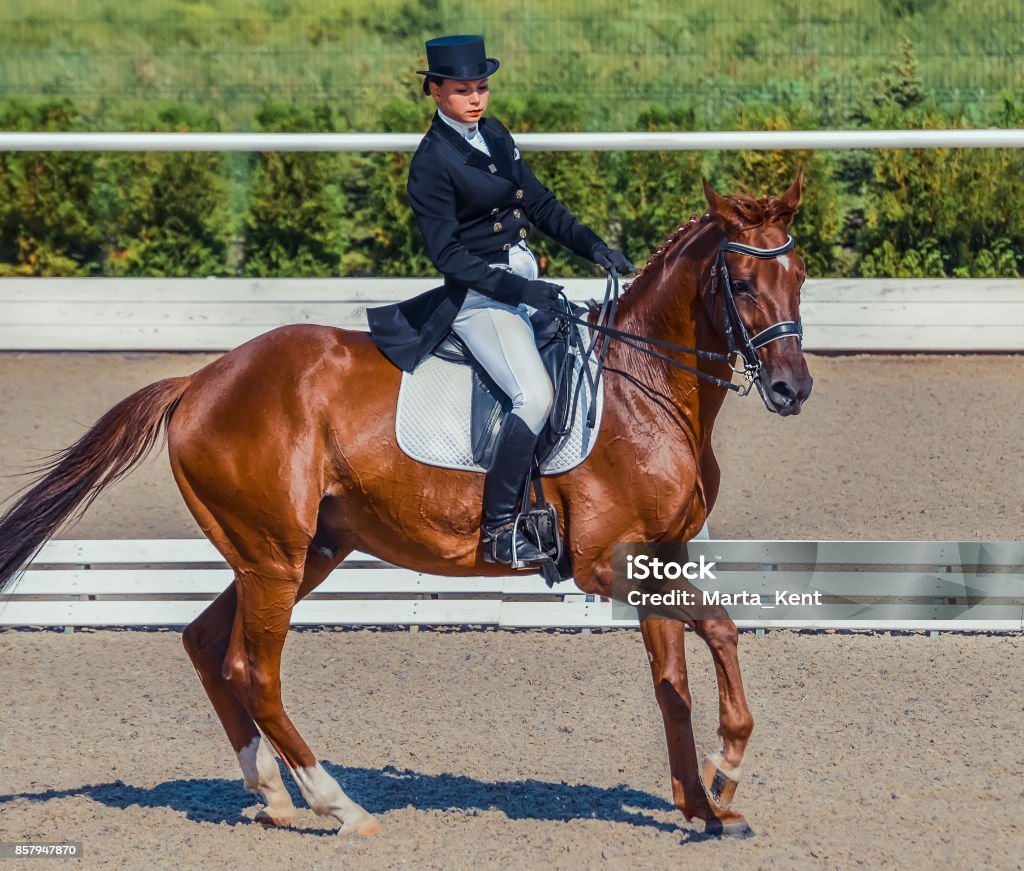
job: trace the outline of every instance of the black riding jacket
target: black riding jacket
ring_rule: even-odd
[[[518,304],[527,279],[489,264],[508,263],[508,249],[529,235],[530,223],[580,256],[592,258],[594,246],[603,243],[599,236],[577,219],[534,175],[522,158],[509,132],[494,118],[481,118],[478,127],[492,155],[479,151],[436,115],[430,129],[421,141],[410,165],[407,191],[432,262],[445,277],[445,285],[397,304],[367,310],[371,333],[379,348],[399,367],[410,371],[446,336],[469,288],[505,303]]]

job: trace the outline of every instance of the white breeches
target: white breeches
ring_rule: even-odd
[[[529,319],[532,308],[524,304],[513,306],[499,302],[474,290],[469,290],[452,326],[453,330],[466,345],[495,382],[512,400],[512,412],[518,415],[535,434],[539,434],[548,418],[553,400],[553,387],[536,348],[532,324]],[[507,269],[529,280],[537,279],[538,272],[536,260],[524,242],[510,249],[509,265],[492,264],[497,267]]]

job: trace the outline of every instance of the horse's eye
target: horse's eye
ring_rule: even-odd
[[[753,287],[743,280],[734,280],[733,285],[734,290],[736,293],[745,294],[749,296],[754,296],[754,292]]]

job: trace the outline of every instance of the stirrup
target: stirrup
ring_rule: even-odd
[[[520,531],[521,514],[514,519],[493,527],[482,526],[483,558],[485,562],[509,565],[514,569],[532,568],[548,559],[547,555],[538,549],[534,543]],[[510,537],[507,543],[508,554],[498,554],[499,544],[506,536]]]
[[[538,550],[554,563],[558,562],[562,555],[562,545],[559,533],[557,513],[554,506],[542,501],[535,503],[528,509],[520,513],[518,520],[521,529],[525,531],[527,539],[536,546]]]

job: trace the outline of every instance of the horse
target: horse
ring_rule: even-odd
[[[192,516],[234,571],[233,582],[183,631],[183,645],[236,753],[246,786],[264,799],[257,819],[268,825],[288,825],[297,815],[273,752],[281,756],[309,807],[340,822],[340,834],[376,834],[378,819],[349,798],[302,738],[282,704],[280,665],[292,609],[356,549],[417,572],[461,576],[513,574],[511,567],[483,562],[479,534],[483,475],[419,464],[400,451],[394,431],[401,372],[380,353],[366,332],[305,324],[280,327],[237,347],[193,374],[152,383],[118,403],[75,443],[49,459],[0,521],[0,595],[67,518],[83,513],[97,494],[133,469],[165,433],[172,473]],[[711,435],[739,354],[757,372],[754,380],[769,412],[797,414],[812,389],[798,326],[799,291],[807,273],[787,231],[800,202],[802,170],[782,196],[720,195],[704,180],[707,213],[682,224],[647,262],[620,298],[618,328],[667,348],[677,341],[713,353],[677,356],[644,353],[636,342],[608,341],[603,370],[604,406],[600,431],[587,461],[545,481],[546,500],[554,505],[576,585],[589,594],[612,596],[612,546],[617,542],[687,542],[701,529],[719,491],[720,474]],[[699,819],[712,834],[750,834],[749,825],[732,804],[753,722],[742,685],[735,624],[724,614],[717,620],[643,619],[640,628],[666,733],[674,803],[688,820]],[[721,749],[698,766],[684,651],[687,624],[709,646],[717,673]],[[598,320],[594,303],[586,320]]]

